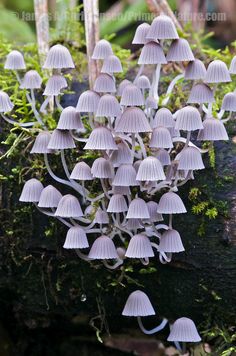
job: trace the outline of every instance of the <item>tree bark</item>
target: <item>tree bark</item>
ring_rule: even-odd
[[[47,0],[34,0],[34,8],[35,14],[36,30],[37,36],[38,50],[40,59],[40,63],[43,64],[46,55],[49,49],[49,30],[48,9],[48,5]]]

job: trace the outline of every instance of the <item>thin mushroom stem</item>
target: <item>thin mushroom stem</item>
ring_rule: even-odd
[[[157,64],[156,67],[153,77],[152,87],[151,87],[150,91],[155,99],[156,99],[158,103],[159,100],[159,96],[158,92],[159,84],[160,74],[161,68],[161,64]]]
[[[75,251],[79,258],[80,257],[82,260],[87,261],[91,261],[91,259],[87,256],[89,255],[86,255],[79,250],[80,249],[75,249]]]
[[[104,178],[100,178],[101,185],[105,196],[110,200],[110,195],[109,197],[108,191],[105,184]]]
[[[171,214],[169,214],[169,229],[172,229],[173,215]]]
[[[5,121],[13,125],[17,125],[21,127],[31,127],[35,125],[35,122],[20,123],[14,120],[9,118],[2,113],[1,112],[1,116],[4,120]]]
[[[136,83],[138,78],[140,77],[142,73],[144,68],[144,64],[140,65],[140,67],[136,76],[134,80],[134,85]]]
[[[191,131],[188,131],[187,134],[187,136],[184,148],[187,148],[189,144],[191,137]]]
[[[139,134],[135,135],[137,136],[137,139],[139,143],[143,157],[144,158],[148,157],[147,156],[147,154],[146,149],[142,138]]]
[[[88,114],[89,122],[89,124],[92,129],[96,128],[95,127],[93,115],[90,111]]]
[[[43,102],[40,108],[40,112],[44,113],[45,115],[46,113],[46,108],[51,100],[52,97],[53,99],[53,96],[47,96]]]
[[[64,171],[68,180],[72,185],[78,193],[84,197],[84,193],[85,195],[86,193],[85,187],[83,190],[83,188],[80,184],[76,182],[72,179],[70,179],[70,174],[65,158],[65,152],[62,148],[61,153],[61,160]]]
[[[27,92],[26,95],[27,99],[31,105],[32,110],[36,119],[38,122],[38,123],[42,125],[45,130],[46,128],[46,126],[42,120],[42,119],[39,113],[36,108],[36,101],[34,91],[35,90],[31,89],[31,97]]]
[[[105,267],[107,267],[109,269],[113,270],[117,268],[123,264],[123,260],[119,258],[118,258],[116,262],[114,262],[116,263],[112,265],[107,262],[107,260],[104,260],[102,261]]]
[[[58,94],[56,97],[55,95],[55,101],[57,108],[61,111],[64,109],[60,103]]]
[[[165,317],[160,324],[154,328],[150,330],[148,330],[144,327],[140,316],[137,317],[137,318],[139,326],[143,333],[148,334],[146,335],[150,335],[158,332],[162,330],[167,325],[168,321]]]
[[[35,202],[34,204],[38,211],[39,211],[43,214],[48,216],[56,218],[58,220],[68,227],[72,227],[72,224],[71,224],[64,219],[60,217],[56,216],[55,215],[55,209],[52,210],[54,211],[48,211],[44,209],[39,207]]]
[[[143,258],[140,258],[140,262],[144,265],[145,265],[145,266],[149,264],[149,258],[147,257]]]
[[[166,95],[166,96],[162,102],[162,105],[165,106],[167,105],[171,96],[171,94],[175,86],[178,82],[179,80],[180,82],[180,79],[184,78],[184,73],[180,73],[182,74],[178,74],[170,83],[167,90]]]

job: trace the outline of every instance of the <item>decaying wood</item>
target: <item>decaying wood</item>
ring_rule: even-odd
[[[48,10],[48,5],[47,0],[34,0],[34,8],[35,14],[36,30],[37,36],[38,50],[41,64],[43,64],[44,60],[49,48],[49,31]]]
[[[98,0],[84,0],[84,10],[85,28],[86,44],[87,48],[88,66],[88,71],[90,88],[92,88],[95,80],[99,72],[99,62],[91,59],[94,47],[96,43],[99,39],[99,11]]]
[[[167,1],[165,0],[146,0],[149,10],[155,14],[159,15],[161,13],[165,13],[163,14],[170,16],[177,28],[182,29],[182,27],[170,7]]]

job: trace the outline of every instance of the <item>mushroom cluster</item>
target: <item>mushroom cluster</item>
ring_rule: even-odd
[[[206,141],[229,140],[224,124],[230,118],[223,118],[226,111],[231,114],[236,111],[236,93],[227,93],[223,99],[221,109],[214,118],[212,109],[216,87],[218,83],[231,81],[230,74],[236,74],[236,61],[234,57],[229,70],[223,61],[213,60],[206,69],[204,63],[195,57],[187,40],[179,37],[173,22],[168,16],[160,15],[154,19],[151,25],[145,23],[138,26],[132,43],[142,45],[141,51],[138,61],[139,68],[136,78],[132,81],[125,79],[117,85],[115,74],[122,72],[122,66],[118,57],[114,55],[110,42],[101,39],[95,46],[92,59],[103,64],[92,89],[84,91],[80,96],[76,107],[62,107],[60,100],[67,83],[62,70],[74,68],[74,63],[68,49],[61,45],[51,47],[43,67],[53,71],[42,93],[45,98],[38,111],[34,93],[41,88],[42,81],[37,71],[31,70],[20,76],[26,66],[22,54],[17,51],[9,52],[4,69],[14,71],[20,84],[20,88],[26,90],[26,95],[36,119],[41,128],[31,150],[31,154],[42,154],[49,174],[55,181],[70,188],[71,192],[65,195],[52,185],[44,187],[40,181],[34,178],[27,181],[23,188],[20,201],[34,204],[42,213],[55,218],[68,227],[63,248],[76,250],[78,256],[86,261],[101,260],[105,267],[111,269],[119,268],[128,259],[137,259],[146,266],[151,258],[158,258],[161,263],[170,263],[173,253],[182,253],[184,249],[180,234],[173,226],[173,215],[186,213],[186,209],[179,193],[179,188],[189,180],[194,178],[194,171],[204,169],[202,154],[207,151],[191,141],[193,132],[198,141]],[[199,337],[191,321],[182,317],[174,324],[169,337],[169,341],[199,341]],[[167,106],[175,85],[186,80],[192,81],[192,86],[185,106],[175,112],[171,112]],[[139,299],[137,303],[129,299],[122,314],[140,316],[154,314],[154,310],[144,293],[137,292],[131,296]],[[160,101],[159,85],[163,65],[169,62],[178,62],[184,70],[170,84]],[[33,127],[35,122],[17,122],[10,117],[14,106],[6,92],[0,91],[0,114],[5,121],[24,127]],[[70,172],[66,159],[66,153],[69,149],[93,151],[97,158],[90,165],[78,157],[78,161]],[[55,108],[61,112],[55,131],[50,132],[44,121],[44,115],[50,102],[55,102]],[[53,171],[50,165],[50,155],[60,153],[65,178],[58,177]],[[143,74],[146,65],[155,65],[152,80]],[[89,249],[88,253],[81,252],[82,249]],[[88,235],[92,235],[93,239],[88,239]],[[90,125],[91,131],[85,130]],[[160,198],[157,203],[157,193]]]

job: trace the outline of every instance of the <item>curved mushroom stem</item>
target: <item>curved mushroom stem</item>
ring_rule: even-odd
[[[149,258],[147,257],[143,258],[140,258],[141,263],[146,266],[147,265],[149,264]]]
[[[36,101],[34,91],[35,90],[31,89],[31,97],[27,92],[26,95],[27,99],[31,105],[32,110],[36,119],[38,122],[38,123],[42,125],[43,129],[47,129],[46,126],[43,121],[39,113],[36,108]]]
[[[57,108],[61,111],[64,109],[60,103],[59,98],[59,96],[55,96],[55,101]]]
[[[171,262],[172,258],[172,253],[159,252],[159,261],[163,264],[165,264]]]
[[[166,97],[164,98],[162,102],[162,106],[166,106],[170,98],[172,92],[175,86],[178,82],[180,79],[184,78],[184,73],[180,73],[182,74],[179,74],[171,81],[169,85],[166,93]]]
[[[144,327],[140,316],[137,317],[137,318],[139,326],[143,333],[148,334],[146,335],[150,335],[158,332],[162,330],[167,325],[168,321],[165,317],[160,324],[154,328],[150,330],[145,329],[145,327]]]
[[[79,250],[80,249],[75,249],[75,251],[79,258],[80,257],[82,260],[87,261],[91,261],[91,259],[87,256],[89,255],[86,255]]]
[[[143,71],[144,67],[144,64],[143,64],[141,65],[140,66],[140,67],[136,76],[133,82],[135,84],[137,80],[141,75]]]
[[[105,184],[104,178],[100,178],[101,185],[105,196],[110,200],[110,195],[109,197],[108,191]]]
[[[62,148],[62,150],[60,150],[61,154],[61,160],[64,171],[68,180],[72,185],[78,193],[84,197],[84,195],[85,197],[87,192],[86,189],[82,187],[79,183],[75,182],[74,180],[70,178],[70,174],[65,158],[65,152]]]
[[[123,260],[119,258],[118,258],[116,262],[114,262],[116,263],[112,265],[107,262],[107,260],[102,260],[103,263],[105,267],[107,267],[109,269],[113,270],[117,268],[123,264]]]
[[[157,101],[158,103],[159,99],[159,96],[158,91],[160,75],[161,68],[161,64],[157,64],[156,67],[155,71],[153,75],[153,80],[152,85],[150,91],[150,92],[152,95]]]
[[[48,216],[56,218],[58,220],[68,227],[69,227],[69,228],[73,226],[73,225],[68,222],[64,219],[60,217],[56,216],[55,215],[55,209],[52,210],[54,211],[49,211],[39,207],[38,206],[35,202],[34,205],[37,209],[39,211],[43,214]]]
[[[225,119],[220,119],[222,123],[226,123],[227,122],[231,119],[232,115],[232,110],[229,114],[229,116]]]
[[[200,153],[206,153],[210,150],[206,149],[201,149],[194,144],[190,141],[189,141],[188,145],[190,146],[198,149]],[[173,139],[173,143],[175,142],[179,142],[186,143],[187,139],[183,137],[174,137]]]
[[[40,108],[40,112],[44,113],[45,115],[46,111],[46,108],[51,100],[52,97],[53,99],[53,96],[47,96],[43,103],[42,104]]]
[[[225,112],[226,111],[222,109],[218,112],[217,117],[219,119],[221,119],[223,116]]]
[[[31,127],[35,125],[35,122],[20,123],[14,120],[9,118],[2,113],[1,112],[1,116],[4,120],[5,121],[13,125],[17,125],[21,127]]]
[[[138,134],[136,134],[137,139],[139,143],[143,157],[144,158],[148,157],[147,156],[146,150],[142,137]]]
[[[187,148],[190,142],[191,135],[191,131],[188,131],[187,134],[186,142],[185,143],[184,148]]]

